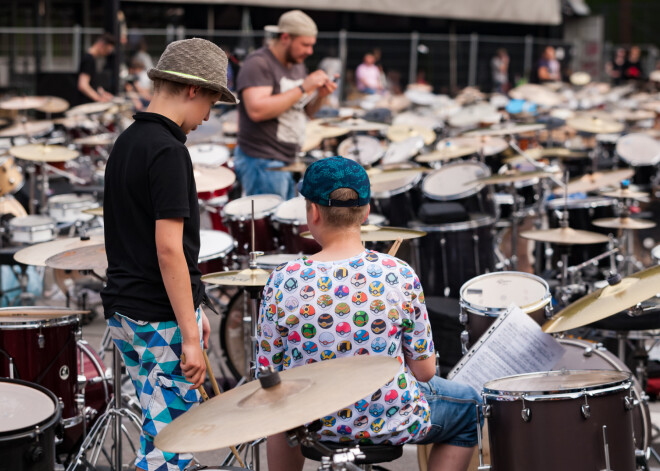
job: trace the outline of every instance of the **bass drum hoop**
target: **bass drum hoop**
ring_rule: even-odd
[[[411,224],[411,228],[429,233],[442,232],[461,232],[495,224],[496,218],[492,216],[483,216],[467,221],[463,221],[452,223],[446,223],[435,225],[416,223]]]

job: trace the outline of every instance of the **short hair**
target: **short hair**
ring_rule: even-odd
[[[153,79],[153,88],[154,92],[164,93],[171,96],[176,96],[182,93],[189,87],[193,86],[195,85],[186,84],[158,78]],[[217,94],[220,95],[217,91],[201,87],[201,93],[209,96]]]
[[[115,46],[116,42],[115,36],[110,33],[107,32],[97,37],[95,42],[102,42],[109,45]]]
[[[368,205],[353,207],[335,207],[318,205],[322,219],[329,225],[338,228],[343,228],[358,227],[363,223],[367,216],[368,210]],[[330,199],[343,201],[358,200],[358,194],[355,190],[348,188],[340,188],[333,191],[330,195]],[[306,200],[307,208],[313,203],[310,200]]]

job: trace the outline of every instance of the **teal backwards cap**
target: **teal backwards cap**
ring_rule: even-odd
[[[308,167],[299,186],[300,194],[309,200],[322,206],[345,207],[355,207],[367,205],[370,200],[370,183],[368,175],[362,166],[355,161],[339,156],[335,156],[316,161]],[[346,201],[330,199],[330,193],[341,188],[350,188],[357,192],[359,198]]]

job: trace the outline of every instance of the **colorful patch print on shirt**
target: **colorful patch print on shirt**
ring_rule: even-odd
[[[317,303],[321,308],[325,308],[332,305],[333,301],[332,297],[329,295],[322,295],[317,298]]]
[[[332,279],[326,276],[318,279],[317,284],[318,289],[322,292],[326,292],[330,290],[332,287]]]
[[[308,281],[312,279],[316,276],[316,271],[312,268],[306,268],[305,270],[304,268],[300,274],[300,278],[304,280],[304,281]]]
[[[315,307],[310,304],[306,304],[301,307],[301,308],[299,312],[302,317],[306,319],[307,319],[311,318],[315,316],[316,312]]]
[[[383,271],[381,267],[376,264],[370,264],[367,268],[367,272],[370,277],[373,278],[378,278],[382,275]]]

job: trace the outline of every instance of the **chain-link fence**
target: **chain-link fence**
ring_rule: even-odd
[[[492,88],[491,59],[499,48],[506,49],[510,57],[509,76],[512,83],[530,79],[543,49],[549,44],[563,50],[562,68],[568,73],[575,67],[576,51],[582,50],[579,43],[541,38],[473,35],[449,35],[385,33],[361,33],[342,31],[319,33],[314,54],[305,63],[313,71],[324,57],[339,57],[345,65],[340,84],[345,98],[354,88],[353,73],[366,52],[380,51],[380,62],[393,89],[402,90],[409,83],[423,80],[431,84],[437,93],[451,93],[466,86],[477,86],[486,91]],[[17,93],[29,94],[37,92],[40,76],[56,74],[76,74],[81,55],[102,29],[74,27],[70,28],[0,28],[0,88]],[[163,29],[140,29],[128,30],[129,38],[143,37],[149,54],[156,60],[170,41],[192,37],[207,38],[241,58],[250,51],[264,44],[265,39],[263,31],[193,30],[171,26]],[[656,47],[642,44],[646,70],[654,70],[658,56]],[[606,44],[602,49],[601,65],[610,60],[614,45]],[[131,51],[125,50],[124,57],[129,56]]]

